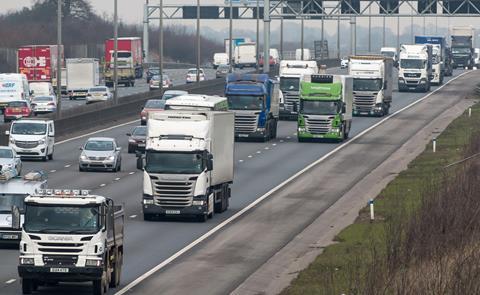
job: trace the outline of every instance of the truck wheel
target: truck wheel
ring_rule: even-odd
[[[105,277],[106,275],[104,271],[101,279],[93,281],[93,294],[96,295],[102,295],[106,294],[107,288],[106,279]]]
[[[49,156],[48,154],[48,160],[53,160],[53,150],[52,152]]]
[[[115,263],[111,276],[109,287],[111,288],[115,288],[119,286],[120,284],[121,272],[123,260],[123,256],[121,251],[117,250],[116,258]]]
[[[208,214],[200,214],[202,215],[197,215],[197,221],[202,223],[206,222],[208,218]]]
[[[31,294],[33,290],[33,281],[30,279],[22,279],[22,293],[25,294]]]
[[[144,221],[150,221],[154,220],[154,214],[152,214],[144,213],[143,216]]]

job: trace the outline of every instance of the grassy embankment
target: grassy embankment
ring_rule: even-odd
[[[476,158],[445,169],[445,166],[480,152],[480,107],[477,103],[472,109],[472,116],[468,117],[466,113],[453,121],[437,139],[437,153],[432,153],[432,143],[428,144],[424,152],[408,165],[408,169],[400,173],[375,199],[375,221],[371,223],[369,219],[369,208],[362,209],[356,221],[337,235],[335,244],[327,247],[306,270],[302,271],[290,287],[283,291],[282,295],[336,294],[480,294],[480,211],[480,159]]]

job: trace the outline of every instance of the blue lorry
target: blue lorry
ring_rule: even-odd
[[[277,133],[277,125],[279,117],[279,85],[277,81],[270,79],[268,75],[264,74],[229,74],[226,80],[225,95],[228,101],[229,110],[235,112],[235,138],[238,139],[267,141],[276,137]]]

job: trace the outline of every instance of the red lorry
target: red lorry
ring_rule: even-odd
[[[135,72],[135,78],[141,78],[143,75],[143,59],[142,42],[141,38],[137,37],[125,37],[121,38],[118,38],[118,68],[133,68]],[[105,69],[108,70],[108,69],[112,70],[113,68],[114,38],[105,41]]]
[[[25,46],[21,46],[18,50],[18,61],[17,65],[18,67],[17,72],[26,75],[29,82],[37,81],[48,82],[53,82],[52,80],[56,79],[57,73],[57,64],[58,60],[57,55],[57,45],[27,45]],[[62,45],[60,49],[61,53],[60,61],[63,68],[64,52]]]

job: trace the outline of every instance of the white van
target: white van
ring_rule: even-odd
[[[53,88],[52,83],[48,82],[30,82],[29,86],[32,97],[43,96],[54,96],[55,94]]]
[[[296,49],[295,56],[297,61],[302,61],[300,60],[307,61],[312,60],[312,56],[311,51],[310,49],[305,49],[304,47],[303,52],[303,60],[302,57],[302,49]]]
[[[9,145],[17,154],[23,158],[38,158],[44,160],[42,161],[52,160],[53,158],[55,139],[55,134],[54,121],[49,119],[32,119],[23,118],[12,122],[9,131],[6,131],[6,135],[9,135]]]
[[[228,111],[228,103],[227,98],[218,96],[213,96],[194,94],[187,94],[174,97],[166,101],[164,109],[167,110],[189,110],[212,111]]]
[[[235,56],[234,54],[235,66],[238,68],[251,67],[255,67],[257,63],[256,48],[256,43],[252,42],[248,43],[244,43],[238,44],[235,48]]]
[[[216,69],[217,69],[219,65],[228,65],[229,63],[229,55],[226,53],[215,53],[213,59],[214,59],[213,64],[213,68]]]
[[[6,73],[4,74],[0,74],[0,109],[4,109],[10,101],[29,100],[30,98],[30,93],[29,86],[27,78],[25,74]]]

